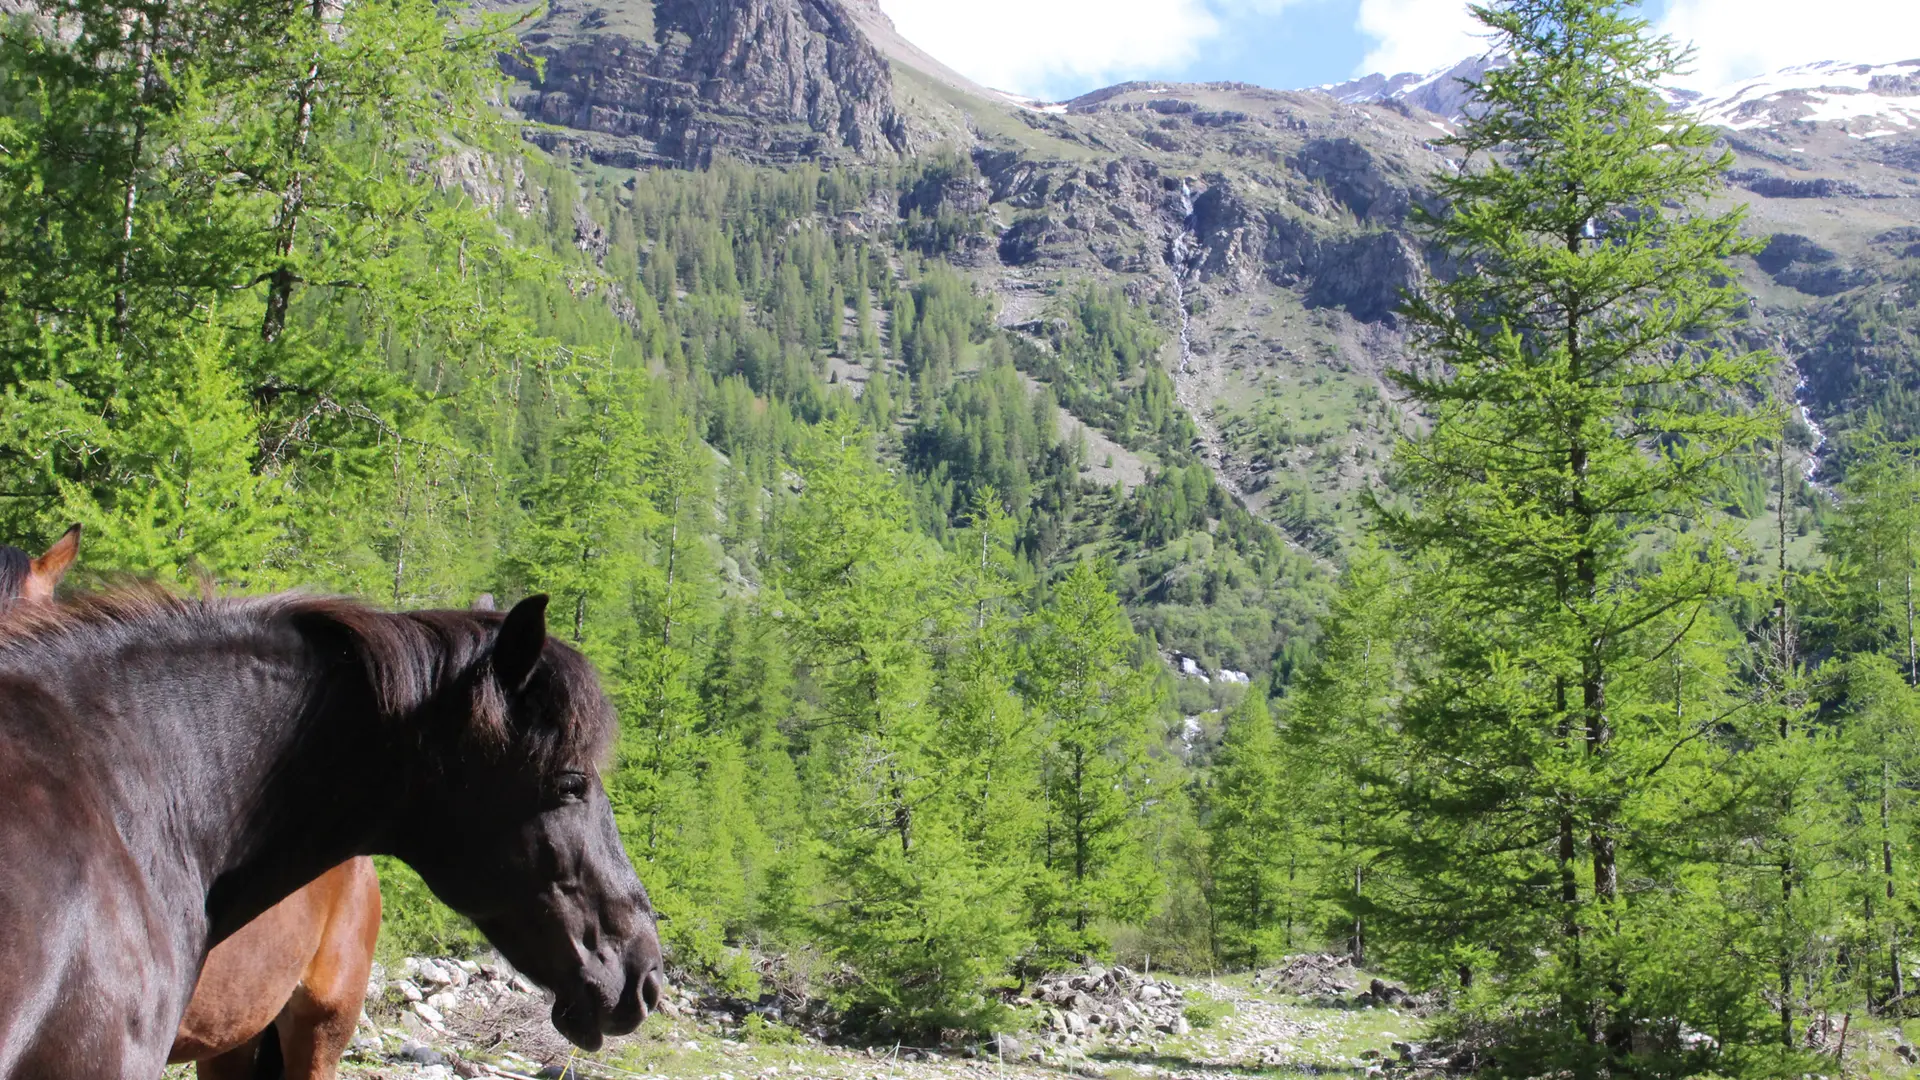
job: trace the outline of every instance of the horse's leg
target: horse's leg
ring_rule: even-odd
[[[380,922],[380,893],[370,858],[360,857],[339,866],[324,879],[337,886],[318,945],[299,986],[294,990],[278,1020],[287,1080],[335,1080],[339,1062],[353,1038],[362,1009]]]
[[[342,1002],[324,1002],[317,999],[303,986],[295,991],[275,1025],[279,1032],[285,1080],[335,1080],[340,1061],[356,1030],[360,1009],[360,995],[355,995],[350,1012]]]
[[[263,1036],[257,1034],[251,1038],[222,1053],[195,1061],[195,1069],[198,1080],[255,1080],[255,1067]]]

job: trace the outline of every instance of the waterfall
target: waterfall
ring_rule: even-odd
[[[1808,384],[1803,374],[1798,380],[1795,387],[1796,402],[1800,418],[1812,435],[1813,444],[1804,467],[1806,481],[1813,484],[1821,464],[1819,455],[1829,441],[1823,429],[1814,418],[1808,402]]]
[[[1804,468],[1804,475],[1807,482],[1817,488],[1823,487],[1815,481],[1821,465],[1820,455],[1828,442],[1828,436],[1815,418],[1811,410],[1811,395],[1807,378],[1799,365],[1799,361],[1796,357],[1792,362],[1797,380],[1793,391],[1798,415],[1811,434],[1812,442]]]
[[[1289,547],[1298,550],[1307,550],[1286,530],[1257,510],[1248,492],[1231,470],[1221,434],[1203,410],[1192,383],[1198,374],[1193,368],[1192,317],[1188,298],[1187,281],[1197,251],[1189,245],[1196,236],[1194,195],[1189,184],[1183,179],[1180,188],[1180,222],[1172,231],[1164,258],[1171,276],[1179,318],[1178,335],[1179,363],[1174,375],[1176,398],[1185,407],[1199,434],[1204,458],[1220,484],[1239,504],[1276,529]],[[1316,562],[1322,561],[1318,555],[1312,555]]]
[[[1191,317],[1186,294],[1185,279],[1189,269],[1188,237],[1192,234],[1195,209],[1191,187],[1184,178],[1181,183],[1181,204],[1182,216],[1180,225],[1174,232],[1170,246],[1171,250],[1170,267],[1179,314],[1179,376],[1191,376]],[[1186,388],[1175,380],[1182,397],[1186,398]],[[1186,401],[1191,412],[1195,403]]]

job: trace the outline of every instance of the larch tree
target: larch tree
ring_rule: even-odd
[[[1207,789],[1205,826],[1210,874],[1209,904],[1216,914],[1216,952],[1234,966],[1255,966],[1282,955],[1289,946],[1288,906],[1292,899],[1288,872],[1298,864],[1300,836],[1294,813],[1298,805],[1282,783],[1282,749],[1263,683],[1256,683],[1230,715],[1224,738],[1213,765],[1211,786]]]
[[[1460,873],[1402,881],[1401,907],[1431,912],[1424,925],[1438,932],[1455,905],[1477,905],[1482,916],[1428,942],[1434,950],[1476,945],[1497,963],[1509,994],[1549,993],[1573,1064],[1582,1071],[1629,1056],[1649,989],[1633,983],[1657,901],[1626,892],[1637,859],[1677,839],[1701,722],[1652,693],[1661,658],[1721,628],[1711,613],[1740,586],[1736,543],[1712,510],[1727,458],[1772,429],[1769,417],[1740,408],[1772,368],[1769,356],[1735,349],[1722,332],[1745,303],[1726,260],[1752,248],[1740,235],[1741,214],[1708,209],[1730,157],[1712,150],[1713,133],[1667,107],[1658,87],[1683,67],[1685,55],[1616,0],[1506,0],[1473,8],[1506,62],[1472,85],[1471,114],[1444,144],[1461,156],[1457,172],[1437,179],[1437,210],[1420,218],[1427,237],[1451,259],[1446,272],[1407,303],[1419,360],[1394,379],[1432,424],[1395,453],[1407,499],[1377,505],[1379,527],[1419,572],[1413,592],[1439,612],[1422,637],[1401,722],[1409,760],[1393,793],[1402,827],[1390,839],[1396,857],[1418,863],[1442,851]]]
[[[1040,723],[1044,823],[1039,838],[1043,870],[1032,889],[1033,918],[1041,952],[1057,959],[1079,960],[1104,951],[1101,922],[1138,918],[1149,912],[1158,890],[1158,876],[1141,841],[1140,808],[1147,798],[1147,749],[1159,705],[1151,673],[1134,666],[1135,633],[1103,574],[1090,562],[1081,561],[1056,584],[1048,601],[1033,617],[1022,674],[1027,698]]]

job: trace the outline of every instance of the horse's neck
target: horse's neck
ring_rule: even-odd
[[[387,749],[389,732],[381,722],[359,665],[322,662],[309,653],[300,658],[298,683],[254,715],[266,723],[264,732],[250,724],[251,703],[243,695],[230,703],[224,736],[248,754],[234,769],[245,780],[229,821],[230,839],[206,902],[213,938],[218,941],[337,863],[379,845],[379,830],[407,785]]]
[[[336,863],[367,848],[395,778],[383,775],[377,723],[358,667],[325,659],[290,629],[168,650],[130,650],[120,658],[114,681],[125,690],[108,757],[121,792],[119,812],[130,838],[144,836],[154,878],[183,875],[176,888],[204,891],[210,943],[216,942]]]

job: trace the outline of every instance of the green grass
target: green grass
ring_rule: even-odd
[[[1237,1010],[1232,1002],[1214,998],[1199,990],[1189,990],[1187,994],[1187,1003],[1182,1014],[1193,1029],[1208,1029],[1218,1027],[1222,1021],[1236,1014]]]

